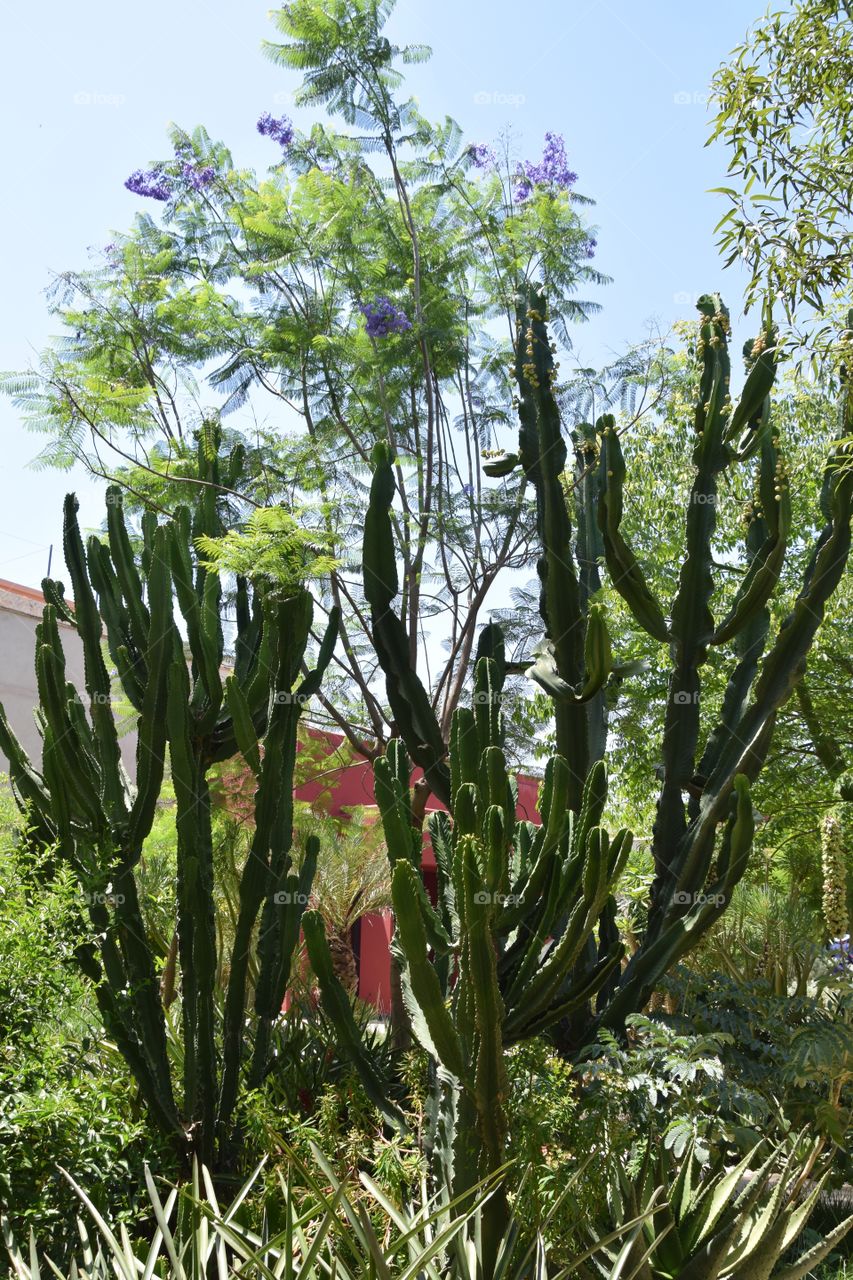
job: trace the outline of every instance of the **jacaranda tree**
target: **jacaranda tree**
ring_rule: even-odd
[[[129,507],[148,499],[167,512],[186,499],[180,482],[194,475],[190,436],[200,417],[218,418],[247,444],[248,475],[232,496],[235,520],[245,519],[254,505],[308,505],[340,550],[322,605],[340,612],[342,645],[320,694],[321,714],[368,758],[380,753],[395,728],[376,667],[359,563],[373,445],[384,441],[394,455],[395,535],[402,561],[401,615],[410,663],[420,669],[445,736],[468,674],[476,628],[498,574],[528,564],[533,513],[520,480],[498,488],[483,482],[479,451],[506,443],[501,434],[514,428],[510,378],[516,292],[528,279],[549,285],[553,322],[561,337],[593,308],[576,291],[604,279],[594,266],[595,242],[561,136],[548,134],[541,161],[516,161],[511,142],[466,144],[452,119],[433,125],[404,94],[399,66],[426,58],[424,47],[396,48],[383,33],[394,0],[296,0],[273,15],[281,38],[266,48],[278,65],[303,75],[296,103],[326,108],[336,122],[301,132],[284,116],[263,112],[256,127],[268,142],[273,165],[264,177],[240,168],[228,149],[201,130],[172,129],[172,155],[130,175],[125,185],[146,206],[132,230],[103,248],[95,268],[58,277],[54,304],[66,334],[34,374],[9,380],[34,423],[51,436],[45,456],[61,464],[76,459],[127,488]]]

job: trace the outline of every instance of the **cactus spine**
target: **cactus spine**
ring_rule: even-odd
[[[72,494],[65,502],[64,549],[74,595],[73,615],[64,608],[62,583],[46,581],[44,616],[37,633],[36,664],[44,744],[42,772],[28,759],[0,707],[0,738],[19,803],[34,816],[33,837],[71,867],[85,896],[92,930],[78,950],[80,965],[93,982],[106,1029],[120,1047],[156,1125],[171,1136],[184,1161],[196,1153],[209,1165],[226,1161],[245,1050],[247,969],[252,931],[262,914],[254,1057],[249,1077],[257,1083],[268,1066],[269,1028],[280,1008],[317,848],[308,849],[300,879],[290,875],[292,777],[298,719],[304,695],[315,690],[334,645],[337,618],[332,615],[315,670],[299,681],[312,615],[311,596],[300,586],[281,599],[272,591],[238,581],[236,655],[233,673],[222,684],[223,645],[220,577],[196,562],[192,550],[197,535],[220,533],[214,498],[219,477],[218,435],[205,430],[199,442],[199,474],[207,483],[194,513],[183,507],[163,525],[149,514],[143,518],[144,547],[138,559],[132,552],[119,488],[108,489],[108,540],[91,537],[84,550]],[[184,1061],[182,1082],[172,1079],[153,943],[147,934],[134,874],[161,790],[167,746],[177,803],[177,888],[175,912],[181,984]],[[217,969],[209,776],[212,766],[240,752],[257,776],[254,836],[238,893],[240,902],[221,1037],[216,1028],[214,983]],[[123,689],[138,713],[136,781],[132,786],[122,765],[101,638],[105,639]],[[67,680],[58,617],[75,625],[84,649],[86,703]],[[176,598],[190,651],[186,655],[174,612]]]

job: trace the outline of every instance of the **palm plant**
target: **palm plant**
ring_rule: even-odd
[[[322,839],[325,855],[319,860],[311,892],[311,905],[323,917],[335,974],[349,994],[357,992],[358,974],[352,939],[354,927],[366,915],[384,911],[391,906],[391,871],[382,828],[377,813],[360,806],[352,810],[347,821],[311,812],[305,805],[303,813],[297,810],[295,823],[299,848],[312,836]]]

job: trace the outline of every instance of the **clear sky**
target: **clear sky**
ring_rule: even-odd
[[[389,33],[398,43],[429,43],[433,60],[409,69],[409,84],[428,116],[454,115],[471,141],[488,141],[511,125],[525,154],[538,160],[546,129],[564,134],[578,189],[598,202],[589,215],[599,226],[597,265],[614,280],[597,294],[604,313],[576,333],[576,356],[585,366],[599,364],[645,334],[650,320],[665,325],[693,314],[692,302],[700,292],[721,288],[734,314],[743,281],[734,270],[723,271],[714,246],[713,227],[725,209],[721,197],[707,192],[725,179],[724,150],[708,147],[707,83],[717,65],[761,14],[764,0],[721,0],[709,7],[673,0],[511,0],[399,0]],[[51,322],[43,292],[54,272],[87,265],[87,246],[103,246],[145,203],[122,187],[129,172],[167,154],[166,126],[171,120],[188,129],[200,123],[230,146],[237,162],[263,168],[273,159],[269,143],[254,131],[262,111],[287,112],[302,126],[311,118],[286,102],[298,79],[268,63],[259,50],[260,40],[273,34],[266,4],[251,0],[148,0],[144,5],[118,0],[44,0],[40,5],[7,7],[3,23],[4,70],[0,80],[5,198],[0,205],[2,282],[0,369],[28,367],[57,326]],[[49,544],[61,542],[61,499],[70,487],[80,494],[82,524],[95,528],[103,514],[100,490],[81,475],[27,469],[41,442],[23,430],[12,404],[0,400],[0,576],[35,586],[45,574]]]

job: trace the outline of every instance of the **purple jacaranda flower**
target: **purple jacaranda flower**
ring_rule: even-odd
[[[545,144],[542,160],[538,165],[528,161],[519,168],[515,193],[516,201],[520,203],[528,199],[535,185],[548,186],[553,192],[570,188],[577,179],[577,175],[568,166],[563,136],[547,132],[545,136]]]
[[[276,141],[284,148],[290,145],[293,139],[294,133],[292,122],[285,115],[276,120],[269,112],[264,112],[257,121],[257,129],[259,133]]]
[[[828,949],[834,961],[833,970],[837,973],[845,973],[853,963],[853,950],[849,933],[837,939],[832,939],[828,945]]]
[[[124,184],[127,189],[135,194],[160,201],[166,201],[172,196],[172,191],[170,179],[161,166],[157,166],[147,171],[138,170],[131,174]]]
[[[188,181],[195,190],[199,191],[210,184],[215,179],[215,169],[211,166],[203,166],[199,167],[190,163],[184,163],[182,171],[184,179]]]
[[[585,250],[585,254],[586,258],[590,259],[594,257],[597,246],[597,242],[596,238],[589,236],[587,239]]]
[[[470,497],[473,496],[473,486],[470,482],[462,485],[462,492]]]
[[[496,162],[496,157],[492,148],[487,144],[477,143],[469,146],[467,152],[473,166],[482,169],[492,167]]]
[[[387,298],[381,297],[371,303],[359,304],[359,309],[365,317],[367,334],[371,337],[384,337],[391,333],[399,333],[411,329],[411,323],[403,311],[398,308]]]

